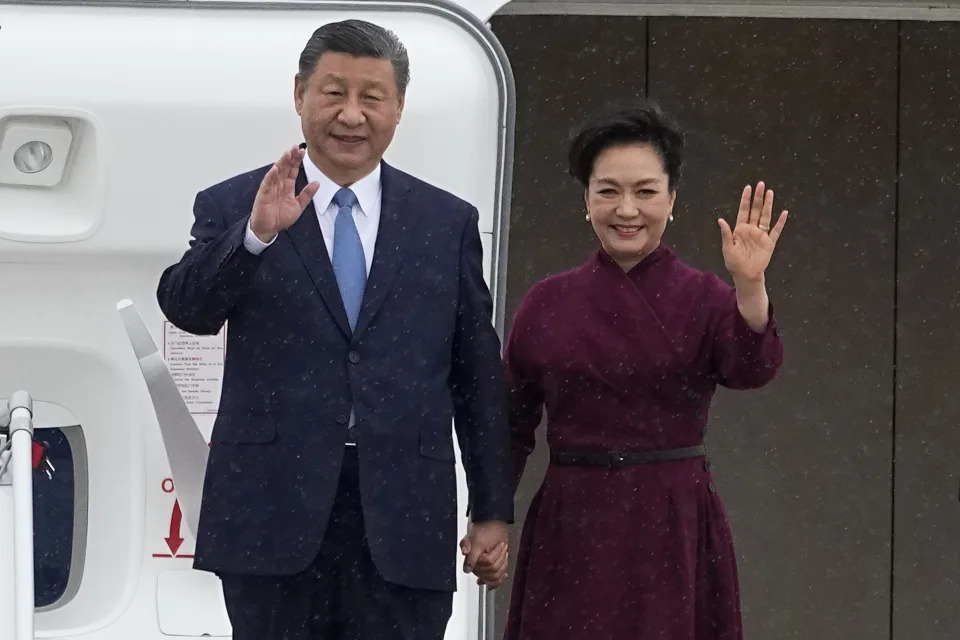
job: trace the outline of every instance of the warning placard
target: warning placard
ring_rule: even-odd
[[[164,348],[163,357],[188,408],[192,414],[208,415],[217,413],[220,398],[226,341],[226,327],[215,336],[199,336],[184,332],[165,320],[164,325]]]

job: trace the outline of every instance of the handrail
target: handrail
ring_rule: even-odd
[[[4,443],[0,453],[0,485],[12,484],[13,498],[14,559],[13,576],[13,616],[15,640],[34,640],[34,615],[35,601],[34,578],[33,483],[33,412],[31,395],[24,391],[16,391],[0,412],[0,442]]]

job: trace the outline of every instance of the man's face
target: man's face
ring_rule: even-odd
[[[295,101],[310,157],[326,175],[343,186],[350,184],[366,175],[376,167],[392,140],[402,112],[403,99],[398,90],[393,66],[389,60],[354,56],[342,53],[326,52],[320,57],[311,76],[305,79],[298,75],[295,82]]]

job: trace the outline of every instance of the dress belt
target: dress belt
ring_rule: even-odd
[[[559,465],[600,466],[611,468],[616,468],[634,465],[681,460],[706,456],[706,447],[702,445],[673,449],[648,451],[622,452],[615,451],[601,452],[551,451],[550,458],[551,462]]]

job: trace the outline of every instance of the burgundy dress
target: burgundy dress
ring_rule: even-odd
[[[738,312],[734,289],[716,276],[685,265],[663,244],[627,274],[601,250],[586,265],[535,284],[521,302],[504,351],[511,392],[511,427],[518,480],[535,443],[535,431],[546,407],[548,444],[553,451],[643,451],[702,445],[711,400],[717,384],[736,389],[759,388],[774,379],[784,354],[771,307],[769,323],[764,333],[752,332]],[[526,515],[504,640],[741,640],[742,632],[736,560],[728,521],[705,457],[616,468],[551,465]]]

